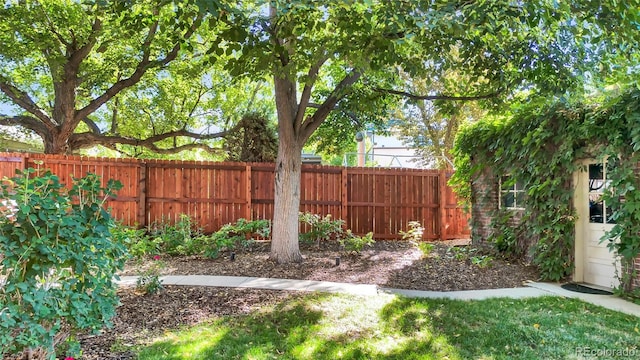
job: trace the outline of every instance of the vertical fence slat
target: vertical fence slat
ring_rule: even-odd
[[[141,162],[139,164],[138,199],[138,208],[137,221],[140,227],[144,227],[148,226],[147,217],[147,204],[146,200],[147,192],[147,186],[148,169],[145,163]]]
[[[441,240],[445,240],[447,235],[446,208],[446,175],[445,171],[440,171],[438,175],[438,205],[439,233],[439,237]]]
[[[253,219],[252,214],[252,170],[251,166],[247,164],[245,167],[245,194],[244,192],[245,200],[245,207],[244,211],[245,213],[245,218],[249,220]]]
[[[349,216],[348,207],[348,176],[346,168],[341,169],[341,178],[340,176],[341,183],[339,189],[340,193],[341,205],[341,218],[348,223]]]

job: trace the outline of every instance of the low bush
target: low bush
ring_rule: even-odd
[[[234,223],[225,224],[217,231],[210,235],[203,234],[202,230],[188,214],[181,214],[176,222],[172,224],[164,219],[153,223],[147,231],[119,225],[114,233],[127,245],[131,254],[137,258],[162,254],[173,255],[201,255],[212,258],[217,257],[220,252],[249,247],[258,238],[266,238],[270,237],[271,224],[269,220],[247,220],[242,218]]]
[[[176,222],[172,224],[165,219],[154,222],[150,227],[149,233],[151,243],[159,244],[160,252],[169,255],[194,255],[202,252],[201,244],[204,236],[201,229],[196,225],[191,217],[187,214],[180,214]]]
[[[465,261],[469,258],[470,254],[474,253],[478,250],[471,248],[466,247],[468,246],[453,246],[446,251],[451,254],[457,260],[461,261]]]
[[[411,221],[407,224],[409,229],[406,232],[401,230],[399,233],[402,237],[403,240],[408,240],[412,242],[417,242],[421,241],[424,232],[424,228],[419,221]]]
[[[299,212],[299,221],[309,226],[310,230],[305,233],[301,233],[300,236],[301,241],[309,243],[316,242],[319,247],[320,241],[326,241],[332,239],[340,239],[344,233],[343,227],[345,223],[344,220],[340,219],[333,220],[331,214],[321,217],[320,215],[307,212]]]
[[[447,250],[447,254],[457,260],[462,261],[468,262],[481,268],[485,268],[493,266],[494,257],[485,253],[477,248],[468,246],[453,246]]]
[[[471,256],[470,260],[472,264],[482,268],[492,267],[493,265],[493,257],[489,255],[479,255],[477,256]]]
[[[202,238],[203,243],[203,254],[208,257],[215,258],[219,256],[220,252],[234,250],[240,248],[247,248],[254,242],[256,237],[265,238],[269,237],[272,223],[268,220],[248,220],[241,218],[236,222],[223,225],[219,230],[208,237]]]
[[[428,257],[432,252],[435,247],[435,245],[431,243],[427,242],[418,242],[417,245],[418,248],[421,252],[423,257]]]
[[[162,237],[152,237],[148,235],[146,229],[138,229],[134,227],[124,225],[118,222],[111,232],[113,237],[126,246],[130,255],[135,258],[139,259],[151,255],[159,255],[162,251]]]
[[[344,237],[339,239],[340,244],[343,246],[346,252],[356,254],[360,254],[365,246],[372,246],[376,242],[373,238],[373,232],[369,232],[364,236],[360,236],[353,234],[351,230],[347,230]]]
[[[154,262],[146,269],[141,273],[136,282],[136,288],[138,292],[145,294],[153,294],[157,293],[163,289],[162,281],[160,278],[160,274],[162,270],[167,266],[158,254],[153,257]]]

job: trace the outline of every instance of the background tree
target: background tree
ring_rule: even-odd
[[[307,148],[317,154],[322,155],[324,159],[339,159],[338,165],[342,164],[343,157],[347,153],[357,151],[357,143],[354,136],[358,132],[373,129],[378,135],[387,132],[387,124],[397,110],[400,103],[389,96],[384,96],[361,83],[354,85],[349,96],[340,101],[334,110],[330,112],[327,118],[310,137],[307,142]],[[328,94],[331,90],[325,88],[324,92]],[[319,106],[312,103],[311,106]]]
[[[95,116],[101,124],[106,124],[111,143],[104,142],[101,144],[128,156],[141,158],[229,160],[229,140],[236,141],[238,132],[242,133],[244,128],[253,126],[246,121],[240,124],[241,120],[245,114],[251,114],[251,118],[260,119],[274,118],[272,97],[266,84],[248,79],[233,79],[224,68],[224,61],[219,61],[212,65],[205,65],[203,56],[182,60],[176,60],[154,76],[146,76],[141,82],[122,92],[101,111],[97,112]],[[209,134],[219,134],[220,137],[212,139],[199,139],[192,137],[176,136],[156,141],[152,144],[139,144],[138,139],[154,138],[162,134],[180,131],[188,128],[195,132]],[[126,139],[122,139],[122,134],[126,134]]]
[[[269,120],[258,114],[248,114],[242,118],[235,130],[225,136],[225,145],[224,147],[227,152],[227,160],[233,161],[252,162],[274,162],[277,155],[278,142],[275,127],[270,124]]]
[[[396,113],[396,117],[399,121],[395,127],[399,135],[405,144],[411,146],[420,158],[419,162],[424,166],[445,169],[452,169],[452,158],[451,151],[459,127],[465,123],[480,119],[488,112],[476,101],[452,101],[415,99],[408,97],[402,100],[402,108]],[[468,86],[468,81],[453,72],[446,73],[443,79],[437,83],[432,80],[428,81],[416,78],[412,78],[401,72],[401,76],[404,80],[403,85],[407,93],[418,94],[428,94],[445,93],[462,86]]]
[[[33,132],[43,139],[45,153],[66,153],[100,144],[113,148],[117,143],[146,148],[162,153],[207,147],[203,144],[185,143],[184,138],[207,140],[223,135],[224,131],[208,133],[202,123],[188,121],[183,118],[170,116],[175,109],[160,109],[171,122],[143,127],[135,124],[135,120],[146,119],[149,114],[139,113],[128,123],[120,123],[121,114],[126,111],[141,111],[146,108],[131,103],[132,95],[117,97],[124,91],[143,82],[155,82],[155,86],[141,86],[151,97],[176,97],[162,102],[176,107],[183,106],[183,113],[195,107],[184,101],[198,102],[203,98],[188,99],[176,88],[183,83],[180,78],[180,71],[193,75],[194,68],[187,64],[172,70],[168,68],[173,61],[197,58],[199,49],[213,49],[211,31],[218,23],[213,15],[204,16],[197,7],[187,2],[157,1],[107,2],[72,2],[62,1],[32,2],[8,1],[0,10],[0,102],[11,103],[20,107],[22,111],[14,114],[0,114],[0,125],[20,126]],[[204,92],[201,87],[189,91]],[[149,119],[144,125],[149,125],[153,120]],[[183,103],[172,102],[176,98]],[[107,111],[111,118],[104,116]]]
[[[293,1],[245,2],[250,8],[238,15],[237,24],[244,28],[232,28],[227,32],[248,34],[247,39],[240,42],[239,61],[232,64],[237,75],[248,74],[255,77],[267,75],[273,78],[278,124],[279,147],[276,163],[275,202],[271,256],[278,262],[300,261],[297,217],[300,193],[301,150],[312,135],[339,106],[356,94],[355,89],[362,85],[383,95],[412,96],[417,99],[428,100],[505,99],[516,89],[526,89],[531,93],[555,94],[581,85],[581,69],[587,69],[611,51],[602,41],[598,46],[587,46],[596,36],[608,34],[617,17],[633,13],[633,9],[623,12],[603,12],[621,6],[618,1],[610,4],[576,3],[488,1],[462,2],[386,2],[378,1],[352,2],[332,1],[321,4],[308,0]],[[468,79],[473,86],[449,93],[413,94],[390,87],[398,81],[398,65],[411,77],[439,80],[448,71],[454,69]],[[317,91],[323,88],[331,91]]]

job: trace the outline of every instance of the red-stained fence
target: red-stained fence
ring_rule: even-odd
[[[90,172],[100,175],[104,181],[114,179],[122,183],[123,187],[109,204],[115,217],[128,225],[146,226],[160,220],[174,221],[182,214],[188,214],[207,232],[215,231],[225,224],[240,219],[271,219],[273,214],[274,194],[274,165],[267,163],[247,163],[114,159],[38,154],[0,153],[0,176],[13,177],[15,170],[29,167],[47,169],[59,176],[61,182],[68,184],[73,176],[80,177]],[[436,170],[373,168],[352,168],[312,165],[303,165],[301,183],[301,210],[323,215],[331,214],[333,218],[345,220],[347,228],[360,235],[373,231],[375,239],[401,239],[400,231],[407,231],[409,221],[419,221],[425,229],[423,236],[424,240],[469,238],[468,217],[458,205],[456,196],[446,182],[450,174]]]

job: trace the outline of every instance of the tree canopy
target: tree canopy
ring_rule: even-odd
[[[378,94],[370,99],[393,96],[422,100],[481,100],[497,103],[507,100],[517,91],[525,91],[531,95],[557,96],[569,90],[578,91],[596,64],[619,64],[622,57],[638,56],[627,52],[627,46],[635,44],[639,7],[618,2],[552,2],[544,1],[516,2],[503,0],[465,2],[397,1],[317,2],[309,0],[293,1],[259,1],[242,3],[248,8],[240,9],[228,33],[238,35],[236,59],[229,66],[233,74],[253,77],[272,76],[278,120],[279,149],[276,164],[276,195],[272,255],[278,261],[301,261],[297,245],[297,215],[299,200],[301,149],[320,127],[346,104],[358,104],[357,94]],[[427,87],[436,90],[426,94],[414,94],[401,87],[400,70],[413,78],[425,79]],[[440,92],[431,85],[443,82],[450,71],[458,72],[467,82],[463,84],[451,83]]]
[[[192,2],[153,1],[97,2],[37,1],[28,2],[8,1],[0,11],[0,101],[16,105],[21,109],[10,114],[0,114],[0,125],[21,126],[42,137],[46,153],[66,153],[101,144],[110,148],[123,145],[120,149],[131,155],[141,154],[143,148],[163,154],[192,149],[212,151],[210,140],[219,138],[232,128],[232,121],[224,115],[225,102],[219,91],[221,82],[227,87],[230,79],[220,72],[213,76],[203,64],[207,50],[215,48],[217,28],[223,21],[211,14],[202,14]],[[224,99],[247,95],[240,90],[246,86],[238,86],[235,94],[227,92]]]
[[[401,102],[402,106],[396,113],[397,123],[394,127],[404,143],[411,146],[419,157],[419,162],[429,167],[436,167],[444,169],[449,169],[453,167],[451,152],[458,129],[464,124],[481,119],[487,113],[477,101],[451,101],[437,100],[433,101],[408,98]],[[462,84],[469,84],[464,78],[454,72],[448,72],[439,83],[417,78],[411,78],[405,75],[401,74],[404,79],[403,85],[407,92],[417,94],[424,94],[437,92],[442,93],[452,86],[458,87]]]

